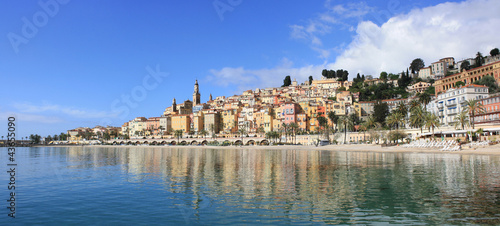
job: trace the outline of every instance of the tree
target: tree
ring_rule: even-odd
[[[183,132],[182,130],[175,130],[174,136],[178,139],[178,144],[180,141],[181,136],[182,138]]]
[[[434,128],[439,127],[440,123],[439,117],[432,113],[428,112],[426,112],[425,117],[425,125],[428,129],[432,129],[432,137],[434,140]]]
[[[110,140],[111,137],[109,133],[108,134],[107,132],[103,134],[103,139],[106,140]]]
[[[323,130],[327,130],[326,129],[328,125],[328,121],[325,117],[321,116],[318,116],[317,118],[319,126],[323,128]]]
[[[496,81],[492,76],[488,75],[485,76],[479,80],[473,83],[476,84],[481,85],[488,86],[489,90],[489,93],[494,93],[500,91],[500,89]]]
[[[346,142],[346,135],[348,127],[352,127],[353,126],[351,121],[350,120],[348,116],[343,116],[341,117],[340,117],[338,121],[340,125],[342,125],[344,128],[344,145]]]
[[[494,57],[500,54],[500,52],[498,48],[495,48],[490,51],[490,56]]]
[[[296,142],[296,135],[299,128],[298,124],[294,122],[292,122],[291,124],[290,122],[289,128],[290,126],[291,133],[294,139],[294,143],[293,141],[294,145]]]
[[[468,60],[464,60],[461,64],[460,67],[462,71],[465,70],[469,70],[470,68],[470,62]]]
[[[424,106],[424,109],[426,112],[426,108],[427,104],[431,101],[431,96],[427,93],[424,92],[419,94],[419,99],[420,103]]]
[[[262,137],[262,134],[266,133],[265,132],[265,130],[263,126],[261,126],[257,129],[257,133],[261,135]]]
[[[339,87],[337,90],[338,92],[345,91],[346,91],[346,87],[342,86],[343,87]]]
[[[365,122],[364,122],[358,127],[358,131],[362,131],[363,133],[363,141],[366,141],[366,137],[365,134],[368,129],[367,123]]]
[[[477,100],[470,99],[472,100],[466,100],[464,111],[468,112],[469,116],[469,123],[471,124],[471,128],[474,129],[475,129],[475,125],[474,118],[476,114],[484,113],[485,111],[483,104]]]
[[[409,109],[410,112],[417,107],[420,106],[420,102],[415,99],[411,101],[410,100]]]
[[[417,58],[413,60],[410,65],[410,68],[412,72],[412,74],[414,74],[418,72],[419,72],[420,69],[425,67],[424,61],[420,58]]]
[[[408,108],[404,102],[402,101],[401,101],[396,108],[396,112],[399,112],[403,117],[404,120],[407,117],[408,113]]]
[[[421,135],[423,132],[423,128],[425,124],[425,113],[426,111],[421,107],[423,106],[417,105],[419,106],[415,107],[411,110],[410,122],[410,126],[421,129]]]
[[[455,128],[458,128],[461,127],[463,131],[464,130],[466,125],[469,124],[468,113],[466,111],[462,111],[457,115],[455,116],[454,121]]]
[[[39,144],[41,140],[41,136],[37,134],[31,134],[29,138],[30,138],[30,142],[33,144]]]
[[[458,81],[453,85],[456,87],[465,86],[465,83],[462,81]]]
[[[399,125],[404,123],[404,116],[399,112],[392,112],[386,119],[386,124],[390,127],[391,127],[395,126],[397,130],[398,128],[399,130]]]
[[[238,134],[239,133],[243,144],[244,144],[243,139],[245,138],[243,138],[245,134],[246,136],[247,132],[245,128],[242,128],[238,130]]]
[[[285,87],[290,86],[292,81],[291,82],[291,78],[289,75],[285,77],[284,82],[282,86],[283,87]]]
[[[483,65],[485,61],[483,55],[479,52],[477,52],[475,60],[475,67],[479,67]]]
[[[312,85],[313,80],[313,76],[309,76],[309,85]]]
[[[399,140],[404,138],[408,135],[402,131],[398,130],[393,130],[395,131],[390,131],[387,135],[388,139],[392,141],[395,141],[397,144]]]
[[[385,120],[386,118],[389,113],[389,109],[387,103],[385,103],[378,101],[374,106],[374,115],[376,122],[383,124],[385,124]]]
[[[208,131],[207,131],[204,129],[200,131],[199,134],[199,135],[203,136],[204,140],[206,137],[207,134],[208,136]]]
[[[327,116],[330,120],[332,124],[332,130],[334,126],[336,123],[337,125],[337,121],[339,117],[339,116],[336,115],[335,111],[330,111],[332,112],[329,112]]]
[[[384,71],[380,73],[380,77],[379,78],[385,81],[386,80],[388,79],[388,73]]]

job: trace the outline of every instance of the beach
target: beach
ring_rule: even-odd
[[[155,145],[147,146],[138,146],[116,145],[112,146],[108,145],[100,145],[82,146],[85,147],[132,147],[170,149],[176,148],[185,149],[244,149],[267,150],[317,150],[336,151],[359,152],[373,152],[396,153],[430,153],[453,154],[462,154],[493,155],[500,155],[500,144],[484,146],[478,146],[462,145],[462,150],[458,151],[440,151],[439,148],[422,148],[410,147],[408,148],[401,145],[397,146],[383,147],[381,145],[367,144],[349,144],[345,145],[341,145],[311,146],[292,145],[264,146],[208,146],[190,145],[182,146],[184,145],[174,146],[153,146]],[[67,145],[57,145],[56,147],[77,147],[79,146]]]

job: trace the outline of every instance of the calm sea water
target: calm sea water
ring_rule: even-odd
[[[1,202],[2,216],[1,225],[25,224],[30,225],[108,225],[112,224],[145,225],[199,224],[206,225],[256,224],[434,224],[500,224],[500,157],[449,154],[387,153],[278,150],[250,150],[239,148],[233,150],[199,149],[170,149],[131,147],[109,148],[75,147],[66,148],[45,147],[41,148],[17,148],[16,203],[16,220],[8,217],[7,201]],[[9,199],[6,148],[1,155],[2,170],[0,195],[2,200]]]

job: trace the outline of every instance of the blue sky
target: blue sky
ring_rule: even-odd
[[[445,1],[343,1],[329,0],[305,2],[301,1],[260,1],[238,0],[192,1],[92,1],[47,0],[33,1],[0,1],[0,41],[0,122],[0,134],[6,134],[7,116],[17,116],[19,134],[24,137],[30,134],[53,135],[80,126],[110,125],[119,126],[137,116],[160,116],[175,96],[178,102],[192,98],[194,80],[198,78],[203,102],[207,101],[210,93],[214,96],[229,96],[250,89],[279,86],[287,74],[302,82],[310,75],[319,80],[322,68],[349,70],[351,77],[357,73],[377,76],[382,71],[399,72],[407,68],[412,59],[419,57],[429,64],[443,57],[452,56],[457,60],[474,56],[478,50],[487,55],[492,48],[500,46],[498,26],[500,2],[493,0]]]

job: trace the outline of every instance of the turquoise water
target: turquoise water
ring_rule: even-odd
[[[41,148],[17,148],[16,201],[16,219],[8,217],[7,201],[1,202],[1,225],[69,225],[108,225],[112,224],[147,225],[157,224],[162,225],[197,224],[210,225],[255,224],[275,225],[286,224],[430,224],[434,225],[477,224],[500,224],[500,156],[481,156],[450,154],[386,153],[280,150],[248,150],[240,147],[233,150],[199,149],[170,149],[135,147],[106,148],[76,147],[66,148],[45,147]],[[0,199],[9,199],[7,165],[7,151],[3,147],[1,159]]]

